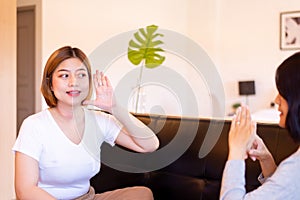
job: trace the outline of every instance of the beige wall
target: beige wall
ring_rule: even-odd
[[[16,136],[16,0],[0,0],[0,53],[1,57],[0,62],[0,80],[1,90],[0,97],[1,101],[0,106],[0,145],[0,175],[1,179],[0,184],[0,199],[9,200],[14,198],[13,179],[13,173],[14,169],[13,162],[13,154],[11,150],[13,144]]]
[[[203,47],[216,65],[222,79],[225,90],[225,96],[226,112],[230,112],[232,103],[245,101],[245,98],[238,95],[237,81],[255,79],[257,95],[249,97],[250,108],[254,111],[266,108],[276,95],[274,80],[275,69],[282,60],[295,51],[280,51],[279,46],[279,13],[285,11],[300,10],[299,0],[268,0],[264,1],[258,0],[245,1],[235,0],[154,0],[146,6],[144,0],[128,0],[124,1],[114,0],[109,1],[99,0],[90,0],[88,4],[84,1],[63,0],[65,4],[61,4],[62,0],[54,0],[50,1],[43,1],[43,30],[42,55],[44,64],[52,51],[62,45],[68,44],[77,46],[90,53],[103,42],[118,34],[151,24],[156,24],[165,29],[169,29],[186,35]],[[201,98],[207,94],[197,88],[200,104],[204,104]],[[203,110],[205,114],[210,112]],[[176,68],[181,66],[171,66]],[[206,105],[205,109],[210,108]]]

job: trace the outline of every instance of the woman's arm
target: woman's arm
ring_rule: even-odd
[[[15,152],[15,187],[16,195],[18,200],[55,200],[55,198],[42,189],[38,187],[37,186],[38,179],[39,177],[39,172],[38,163],[35,159],[31,158],[31,157],[19,152]]]
[[[112,114],[123,124],[124,128],[122,128],[117,138],[116,139],[116,143],[120,145],[135,151],[140,152],[151,152],[156,150],[159,145],[159,141],[154,132],[139,120],[129,113],[128,110],[120,106],[114,98],[113,89],[109,80],[103,73],[97,70],[93,77],[94,85],[96,92],[96,100],[87,100],[82,103],[85,105],[91,105],[95,106]]]
[[[121,130],[116,140],[116,143],[120,145],[135,151],[140,152],[152,152],[156,150],[159,146],[159,141],[154,132],[143,123],[132,115],[125,109],[121,107],[115,106],[113,109],[113,114],[124,126]]]

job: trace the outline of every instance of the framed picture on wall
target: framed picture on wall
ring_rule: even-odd
[[[294,11],[290,12],[284,12],[280,13],[280,49],[285,50],[291,50],[300,49],[300,11]]]

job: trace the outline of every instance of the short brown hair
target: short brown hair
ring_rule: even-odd
[[[89,90],[88,95],[86,99],[90,98],[92,94],[92,84],[91,67],[90,63],[86,55],[81,50],[77,48],[73,48],[69,46],[65,46],[58,49],[52,53],[47,62],[44,69],[41,86],[41,91],[44,97],[47,104],[50,108],[55,107],[57,104],[57,99],[51,89],[52,85],[52,76],[55,70],[59,65],[62,62],[67,59],[72,58],[76,58],[80,59],[87,69],[89,80]]]

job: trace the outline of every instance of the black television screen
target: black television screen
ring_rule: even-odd
[[[255,82],[253,81],[239,81],[239,95],[254,95],[255,93]]]

